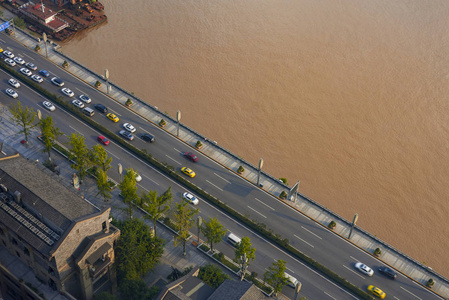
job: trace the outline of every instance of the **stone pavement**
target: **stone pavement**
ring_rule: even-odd
[[[360,228],[356,227],[351,238],[350,242],[371,254],[379,246],[382,250],[381,260],[423,285],[432,277],[435,281],[435,285],[432,290],[445,297],[449,297],[449,280],[431,269],[389,245]],[[234,154],[223,148],[216,142],[205,137],[192,129],[180,124],[178,138],[187,144],[194,146],[197,141],[202,141],[203,147],[200,151],[228,169],[235,172],[241,164],[245,169],[245,173],[241,176],[253,184],[257,184],[258,168]],[[133,100],[132,110],[149,121],[158,124],[162,118],[168,122],[164,129],[173,136],[177,136],[178,122],[154,106],[152,106],[113,83],[110,83],[109,97],[114,100],[124,105],[128,98]],[[334,232],[347,239],[351,226],[351,222],[334,213],[306,196],[299,193],[296,201],[284,201],[289,205],[324,226],[333,220],[338,224]],[[107,95],[108,86],[103,76],[96,73],[63,54],[61,47],[53,43],[48,43],[48,59],[60,67],[65,60],[71,63],[66,70],[88,84],[94,85],[97,80],[103,83],[98,89]],[[276,178],[262,171],[260,180],[266,192],[278,197],[282,191],[288,192],[291,187],[282,183]],[[17,41],[30,48],[34,49],[37,43],[43,48],[39,53],[45,57],[44,42],[18,30],[15,36]],[[5,20],[9,17],[5,14]]]

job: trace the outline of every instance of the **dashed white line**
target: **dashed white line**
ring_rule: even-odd
[[[155,181],[149,177],[143,174],[141,175],[148,179],[154,183],[159,186],[159,184]]]
[[[267,217],[259,212],[253,208],[249,206],[247,207],[249,208],[260,215],[265,218],[267,218]]]
[[[314,246],[301,238],[296,235],[293,235],[297,238],[311,247],[314,248]]]
[[[336,298],[327,293],[328,292],[323,291],[326,295],[335,300],[338,300]]]
[[[138,128],[147,133],[151,133],[145,129],[141,127]]]
[[[180,153],[184,153],[183,152],[175,148],[173,148],[174,150]]]
[[[265,203],[257,198],[254,199],[256,200],[262,204],[266,206],[272,210],[274,211],[275,209]]]
[[[302,228],[311,234],[315,236],[320,239],[323,239],[321,237],[309,230],[302,226],[300,227]]]
[[[182,165],[182,164],[173,158],[167,155],[164,155],[175,162],[180,165]]]
[[[107,109],[117,116],[122,116],[120,114],[110,108]]]
[[[292,273],[296,273],[294,271],[287,267],[285,268],[291,272]]]
[[[401,299],[395,296],[393,296],[395,299],[399,300]]]
[[[27,57],[32,60],[36,60],[34,58],[24,53],[23,55]]]
[[[224,190],[214,184],[207,180],[205,181],[207,182],[213,186],[221,191],[222,191]]]
[[[85,94],[85,92],[84,92],[78,88],[75,87],[75,89],[79,91],[80,92],[82,93],[80,94]]]
[[[356,261],[360,261],[352,256],[349,257]]]
[[[228,180],[215,173],[213,174],[216,175],[216,176],[230,184],[231,182]]]
[[[353,273],[360,277],[364,279],[367,279],[361,275],[350,268],[346,267],[348,266],[343,265],[343,267],[344,267]]]
[[[423,299],[419,297],[406,289],[401,286],[400,287],[400,288],[412,295],[418,299],[422,300]]]
[[[83,136],[85,136],[83,134],[73,127],[69,125],[70,128],[79,134]]]
[[[108,151],[106,152],[111,155],[120,160],[121,159],[117,156]]]

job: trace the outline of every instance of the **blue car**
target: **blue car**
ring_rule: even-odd
[[[40,72],[38,73],[45,77],[49,77],[50,75],[51,74],[47,71],[42,69],[43,70],[38,71]]]

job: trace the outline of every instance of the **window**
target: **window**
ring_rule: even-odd
[[[16,239],[14,238],[11,239],[11,240],[14,245],[18,245],[18,243]]]
[[[30,256],[30,252],[29,252],[28,248],[24,247],[23,251],[25,255],[26,254],[28,256]]]
[[[103,222],[102,225],[102,230],[104,231],[107,227],[106,222]]]

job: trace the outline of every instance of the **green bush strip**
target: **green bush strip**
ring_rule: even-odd
[[[331,270],[317,262],[290,245],[288,239],[283,239],[280,234],[276,234],[271,230],[266,228],[264,224],[258,223],[241,214],[204,190],[190,182],[184,177],[174,171],[174,167],[156,160],[145,150],[141,150],[132,145],[116,134],[83,114],[79,109],[73,106],[70,102],[64,101],[62,97],[56,95],[51,93],[27,77],[16,71],[10,68],[2,61],[0,61],[0,67],[25,83],[47,98],[69,111],[79,118],[93,127],[118,144],[126,148],[131,152],[155,167],[159,170],[177,181],[185,187],[200,196],[231,216],[243,223],[250,228],[263,236],[292,255],[293,255],[309,265],[331,280],[347,289],[362,299],[372,300],[373,298],[365,292]]]

